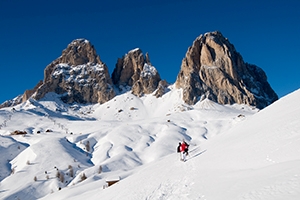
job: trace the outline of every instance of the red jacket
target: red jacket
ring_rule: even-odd
[[[186,151],[185,150],[187,147],[186,143],[183,142],[180,147],[180,152]]]

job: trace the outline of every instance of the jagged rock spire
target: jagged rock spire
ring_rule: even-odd
[[[188,48],[186,55],[182,62],[181,69],[177,77],[176,84],[176,88],[183,88],[183,98],[186,103],[190,104],[194,104],[202,98],[208,98],[222,104],[232,104],[234,103],[251,105],[262,109],[279,98],[272,89],[267,81],[267,77],[262,69],[256,66],[244,62],[241,55],[236,51],[234,47],[219,31],[215,31],[201,35],[194,41],[192,46]]]
[[[62,100],[68,103],[78,102],[79,103],[103,103],[109,100],[115,96],[111,79],[109,75],[107,66],[101,60],[92,44],[88,40],[82,39],[76,39],[69,44],[60,57],[48,65],[44,71],[44,79],[43,83],[36,91],[33,97],[38,100],[44,97],[49,92],[54,92],[62,95]]]
[[[114,86],[120,89],[129,87],[134,95],[139,96],[152,93],[156,90],[155,96],[160,97],[164,94],[168,85],[166,81],[161,80],[159,73],[151,63],[148,53],[144,55],[139,48],[130,51],[124,56],[118,59],[116,66],[110,79],[107,66],[101,60],[92,44],[88,40],[82,39],[78,39],[71,42],[63,52],[61,56],[48,65],[44,71],[44,80],[38,83],[36,87],[32,90],[27,91],[13,100],[3,103],[0,107],[15,105],[32,97],[38,100],[42,98],[49,92],[54,92],[61,95],[62,100],[67,103],[103,103],[108,101],[115,96]],[[264,108],[279,98],[267,82],[267,76],[262,69],[256,66],[244,62],[242,56],[237,52],[232,44],[220,32],[216,31],[199,36],[188,49],[185,57],[182,62],[180,71],[175,82],[175,87],[183,89],[183,100],[188,104],[194,104],[203,98],[208,98],[221,104],[246,104],[254,106],[258,108]]]
[[[142,96],[144,94],[149,94],[155,91],[158,87],[161,80],[160,76],[155,67],[151,65],[148,53],[144,56],[141,50],[137,48],[128,52],[126,55],[118,59],[116,66],[112,74],[112,79],[114,84],[118,86],[128,86],[132,87],[132,93],[138,96]]]

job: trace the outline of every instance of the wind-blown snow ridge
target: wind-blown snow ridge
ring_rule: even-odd
[[[243,105],[221,105],[206,99],[193,106],[183,104],[181,96],[183,92],[170,86],[167,94],[158,99],[148,94],[139,99],[129,92],[119,95],[110,101],[103,104],[87,105],[74,104],[70,105],[62,103],[57,94],[51,93],[47,95],[40,101],[30,100],[13,108],[0,109],[0,149],[1,178],[0,193],[1,199],[124,199],[271,199],[300,199],[300,149],[300,109],[297,103],[300,97],[300,90],[280,99],[260,112],[256,109]],[[183,138],[190,144],[190,154],[186,163],[180,161],[175,148]],[[119,182],[106,189],[106,180],[120,178]],[[23,130],[29,134],[12,136],[9,134],[15,130]],[[83,173],[87,178],[83,179]]]

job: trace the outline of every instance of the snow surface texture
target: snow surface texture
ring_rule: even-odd
[[[282,98],[268,107],[260,111],[244,105],[236,105],[228,106],[220,105],[206,99],[193,106],[188,106],[182,102],[181,91],[170,86],[168,93],[161,98],[148,95],[138,98],[128,92],[117,96],[108,103],[91,105],[68,105],[59,101],[56,94],[49,94],[41,101],[30,100],[13,108],[0,109],[0,182],[0,199],[73,199],[124,199],[128,200],[155,199],[199,199],[203,200],[250,199],[278,200],[283,199],[296,200],[300,199],[300,111],[299,103],[300,89]],[[186,162],[180,161],[176,149],[178,144],[184,138],[190,145],[190,152]],[[15,130],[27,131],[26,136],[10,134]],[[120,180],[115,184],[107,188],[108,180]]]

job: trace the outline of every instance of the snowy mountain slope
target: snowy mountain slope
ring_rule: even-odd
[[[0,149],[0,169],[1,167],[0,174],[0,181],[1,181],[6,177],[10,175],[13,171],[11,170],[13,169],[11,165],[8,161],[12,160],[14,158],[28,146],[28,145],[18,142],[12,138],[11,137],[1,136],[0,137],[0,142],[1,140]]]
[[[8,139],[14,143],[23,144],[20,151],[11,157],[1,158],[6,166],[5,170],[1,169],[1,174],[6,174],[0,185],[0,199],[35,199],[40,198],[55,199],[182,199],[277,199],[275,197],[299,198],[299,171],[299,150],[294,148],[299,145],[299,110],[295,102],[299,97],[299,91],[279,100],[267,108],[259,112],[251,107],[240,105],[226,106],[217,104],[206,99],[193,106],[186,106],[179,97],[182,91],[173,89],[171,85],[167,94],[157,99],[150,94],[138,99],[130,93],[119,95],[107,103],[91,105],[68,105],[61,102],[56,94],[49,94],[40,101],[30,100],[23,104],[10,108],[1,109],[0,118],[2,126],[0,132],[1,153],[12,151],[3,143]],[[178,144],[183,138],[190,143],[191,152],[187,162],[179,162],[179,156],[175,152]],[[117,177],[121,179],[119,183],[104,189],[105,181]],[[25,137],[20,135],[14,136],[9,134],[16,130],[24,130],[28,133]],[[15,169],[14,174],[7,174],[9,166]],[[64,174],[63,178],[57,178],[57,172]],[[83,180],[83,172],[88,179]]]
[[[192,147],[188,161],[184,163],[178,160],[178,155],[174,153],[159,159],[134,170],[132,174],[111,187],[103,190],[100,188],[101,182],[97,181],[79,192],[79,187],[66,189],[60,193],[49,195],[46,199],[85,199],[167,199],[211,199],[215,200],[222,199],[300,199],[300,156],[299,152],[300,136],[299,126],[300,122],[300,109],[297,103],[300,97],[300,89],[292,94],[286,96],[260,112],[246,119],[227,131],[197,146]]]

